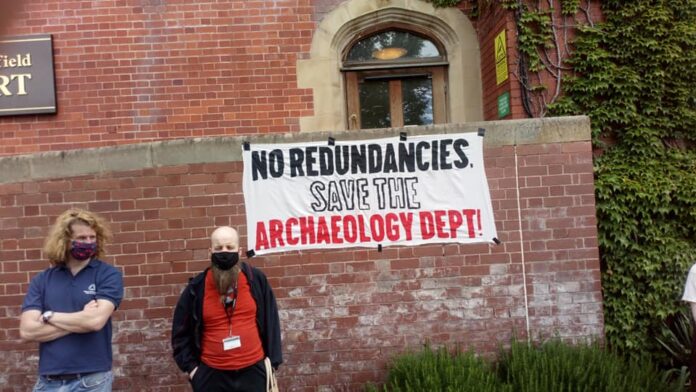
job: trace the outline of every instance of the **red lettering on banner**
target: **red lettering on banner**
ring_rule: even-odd
[[[444,219],[447,212],[442,210],[438,210],[434,212],[435,218],[435,225],[438,239],[439,238],[449,238],[449,236],[444,230],[446,224]]]
[[[261,250],[263,249],[267,249],[269,246],[264,222],[257,222],[256,231],[256,240],[255,249]]]
[[[298,219],[294,218],[291,218],[287,220],[285,231],[286,231],[286,241],[288,245],[297,245],[299,241],[299,239],[292,236],[293,232],[292,228],[294,227],[292,226],[297,226]]]
[[[431,213],[426,211],[419,212],[419,217],[421,229],[421,238],[425,240],[432,238],[434,235],[434,222]]]
[[[450,210],[420,211],[416,217],[414,212],[393,212],[369,215],[358,214],[354,215],[336,215],[313,217],[291,217],[284,221],[277,219],[256,223],[256,250],[317,244],[334,245],[346,243],[354,244],[358,243],[365,244],[387,242],[413,241],[414,219],[419,219],[420,231],[420,238],[416,238],[417,241],[434,239],[465,238],[475,238],[480,227],[480,210],[472,209]],[[460,236],[460,231],[466,234]]]
[[[365,226],[366,228],[365,220],[363,215],[359,215],[358,217],[358,221],[359,235],[360,241],[358,242],[370,242],[370,237],[367,237],[365,233]]]
[[[481,215],[481,210],[477,208],[476,213],[478,223],[478,227],[477,228],[479,231],[479,235],[482,235]]]
[[[280,247],[284,246],[284,242],[282,237],[283,235],[283,222],[277,219],[269,220],[269,228],[270,246],[271,248]]]
[[[385,232],[384,227],[384,222],[382,216],[378,215],[372,215],[370,218],[370,226],[372,237],[375,241],[380,242],[384,239]]]
[[[354,243],[357,239],[358,234],[357,227],[357,223],[354,216],[348,215],[345,216],[343,221],[344,235],[345,240],[350,243]]]
[[[341,231],[341,229],[338,224],[342,217],[340,216],[332,216],[331,219],[331,237],[332,243],[337,244],[343,243],[343,239],[339,238],[339,234]]]
[[[461,216],[458,212],[454,211],[450,211],[448,215],[449,219],[450,233],[451,238],[456,238],[457,236],[457,232],[458,228],[462,225],[463,221],[463,220]]]
[[[300,227],[301,241],[302,245],[310,244],[314,244],[315,242],[314,217],[300,217]]]
[[[318,218],[317,229],[317,243],[321,243],[323,242],[327,244],[330,244],[330,240],[329,229],[328,229],[325,217],[322,216]]]
[[[467,220],[469,238],[475,238],[474,225],[473,217],[476,213],[476,210],[472,209],[464,209],[462,211],[466,217],[466,222]]]
[[[411,240],[412,238],[413,213],[406,213],[401,212],[399,215],[400,220],[406,232],[406,240]]]
[[[398,223],[399,219],[397,214],[393,213],[387,213],[385,217],[386,229],[386,234],[387,238],[391,241],[397,241],[400,236],[400,232]]]

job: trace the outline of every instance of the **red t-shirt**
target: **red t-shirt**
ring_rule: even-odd
[[[250,366],[264,358],[264,354],[256,322],[256,304],[251,294],[251,290],[245,275],[240,273],[238,279],[238,296],[236,305],[233,314],[230,306],[227,313],[222,303],[213,278],[212,269],[206,275],[204,292],[203,311],[202,353],[201,358],[204,363],[213,368],[225,370],[236,370]],[[230,336],[230,320],[231,322],[231,335],[240,337],[241,347],[228,350],[224,350],[222,341]],[[231,321],[227,315],[232,314]],[[234,294],[229,294],[231,299]]]

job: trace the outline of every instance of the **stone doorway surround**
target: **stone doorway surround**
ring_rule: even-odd
[[[480,66],[480,52],[477,36],[471,21],[457,8],[435,8],[429,3],[419,0],[396,0],[386,1],[364,0],[351,0],[343,3],[327,15],[320,23],[314,34],[308,59],[297,60],[298,87],[314,89],[314,116],[300,118],[300,128],[302,132],[323,131],[342,131],[347,129],[345,83],[340,69],[342,54],[346,48],[361,31],[381,25],[398,24],[412,27],[416,30],[427,31],[444,45],[449,63],[447,79],[448,123],[463,123],[483,120],[482,85]]]

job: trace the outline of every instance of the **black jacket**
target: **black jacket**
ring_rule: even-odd
[[[173,318],[171,342],[175,361],[182,371],[189,373],[199,364],[201,352],[201,340],[203,329],[202,305],[204,296],[205,278],[208,269],[192,278],[182,293],[175,309]],[[256,320],[265,356],[271,359],[272,367],[276,368],[282,363],[282,359],[279,317],[275,297],[265,275],[259,270],[242,262],[242,271],[246,276],[251,288],[251,293],[257,305]]]

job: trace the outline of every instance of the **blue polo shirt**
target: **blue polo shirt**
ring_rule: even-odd
[[[118,307],[123,296],[123,284],[122,275],[118,269],[99,260],[93,259],[74,277],[69,268],[62,266],[51,267],[40,273],[32,279],[22,306],[22,311],[34,309],[43,312],[49,310],[69,313],[81,311],[88,302],[95,299],[106,299]],[[112,325],[111,318],[100,331],[85,333],[72,333],[52,341],[40,343],[39,375],[50,375],[109,371],[112,366]]]

